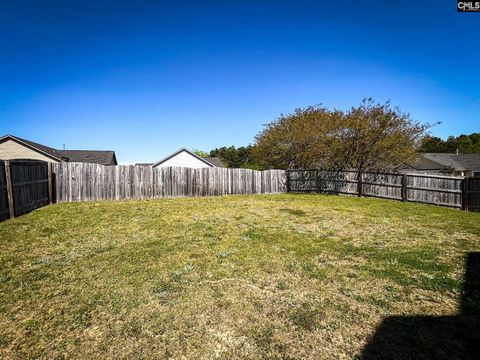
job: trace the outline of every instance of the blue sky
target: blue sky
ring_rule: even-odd
[[[297,107],[318,104],[344,109],[359,104],[363,97],[374,97],[378,102],[389,100],[421,122],[443,122],[431,132],[442,137],[480,131],[480,13],[457,14],[455,0],[397,1],[229,1],[12,1],[0,0],[0,134],[9,133],[58,148],[65,144],[67,149],[114,149],[121,163],[155,161],[182,146],[206,150],[225,145],[248,145],[264,124]]]

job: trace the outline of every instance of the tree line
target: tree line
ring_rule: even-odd
[[[457,137],[453,136],[449,136],[446,141],[441,139],[442,138],[427,135],[423,138],[421,146],[419,150],[422,152],[443,153],[456,153],[456,152],[468,154],[469,153],[480,153],[480,133],[473,133],[469,135],[461,135]]]
[[[309,169],[313,168],[334,169],[351,169],[359,171],[394,171],[402,164],[412,159],[417,152],[453,152],[457,149],[463,153],[480,152],[480,134],[462,135],[455,137],[451,136],[445,141],[427,134],[432,124],[422,124],[412,118],[410,114],[402,112],[399,108],[391,106],[390,102],[378,103],[370,98],[362,101],[360,105],[353,107],[346,111],[328,108],[321,105],[295,109],[292,113],[280,116],[266,126],[256,135],[254,144],[237,148],[233,146],[216,148],[209,152],[197,151],[200,156],[219,157],[227,167],[262,169],[274,168],[281,169]]]

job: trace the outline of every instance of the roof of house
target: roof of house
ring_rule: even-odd
[[[221,160],[220,158],[216,157],[208,157],[203,159],[207,160],[210,163],[214,165],[216,167],[225,167],[225,166]]]
[[[12,135],[4,135],[0,140],[2,141],[10,139],[42,153],[49,157],[59,161],[80,162],[86,162],[107,165],[117,164],[116,156],[114,151],[106,150],[59,150],[28,140]]]
[[[154,164],[152,163],[135,163],[135,166],[151,166]]]
[[[208,162],[216,167],[225,167],[225,166],[219,157],[208,157],[206,158],[202,158],[204,159],[208,161]],[[135,163],[136,166],[150,166],[154,165],[154,163]]]
[[[444,167],[452,166],[456,170],[462,171],[467,170],[480,170],[480,153],[474,154],[462,154],[440,153],[422,153],[421,155],[430,160]]]
[[[66,150],[61,152],[63,157],[67,157],[69,162],[80,162],[93,163],[107,165],[116,165],[117,163],[116,156],[114,151],[100,150],[102,151],[94,150]]]
[[[151,166],[155,167],[159,165],[172,158],[178,154],[182,152],[186,152],[192,156],[203,162],[211,167],[217,167],[216,165],[210,162],[206,159],[199,156],[194,153],[186,148],[180,148],[180,149],[160,160]]]

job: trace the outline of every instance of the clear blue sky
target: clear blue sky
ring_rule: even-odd
[[[114,149],[121,163],[154,161],[182,146],[206,150],[225,145],[241,146],[250,143],[264,124],[297,107],[322,103],[327,106],[343,109],[359,104],[363,97],[372,97],[382,102],[388,99],[421,122],[443,121],[432,133],[442,137],[480,131],[480,13],[457,14],[455,0],[395,1],[207,1],[23,1],[0,0],[0,134],[9,133],[58,148],[65,144],[68,149]]]

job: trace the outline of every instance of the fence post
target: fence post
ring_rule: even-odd
[[[15,216],[14,206],[13,191],[11,173],[10,161],[6,160],[4,164],[5,164],[5,175],[6,179],[7,193],[9,212],[9,217],[13,219]]]
[[[357,180],[357,189],[358,197],[361,197],[363,193],[363,182],[362,175],[363,177],[363,172],[359,171],[358,173]]]
[[[52,183],[53,185],[52,178],[52,163],[50,162],[47,163],[48,181],[48,194],[49,204],[52,204],[53,200],[53,190]]]
[[[290,180],[290,174],[289,170],[286,170],[286,192],[289,193],[291,189]]]
[[[462,191],[462,210],[468,211],[468,188],[468,177],[465,177],[462,181],[461,189]]]
[[[408,176],[407,174],[403,174],[402,179],[402,186],[401,190],[402,194],[402,201],[408,201],[408,194],[407,190],[408,182]]]

